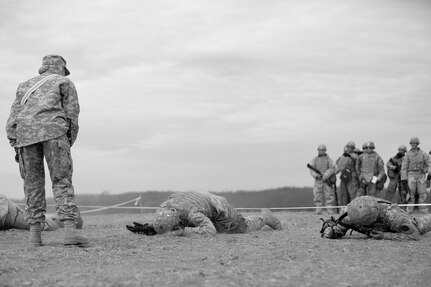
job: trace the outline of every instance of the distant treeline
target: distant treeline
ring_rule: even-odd
[[[257,191],[212,192],[212,193],[226,197],[232,207],[239,208],[266,208],[289,207],[300,207],[313,206],[313,195],[311,187],[280,187],[282,188],[269,189]],[[111,206],[132,200],[140,196],[142,200],[136,206],[151,207],[157,207],[171,195],[176,191],[146,191],[142,192],[130,192],[118,194],[110,194],[106,191],[99,194],[80,194],[76,196],[76,203],[80,208],[81,211],[95,209],[95,207],[84,207],[87,206]],[[139,213],[140,209],[109,209],[97,212],[96,214],[107,213],[105,214],[118,213]],[[124,205],[120,205],[123,207],[135,207],[135,202]],[[47,205],[54,205],[53,198],[48,198]],[[52,212],[53,208],[49,207],[47,212]],[[94,213],[88,213],[89,215]]]

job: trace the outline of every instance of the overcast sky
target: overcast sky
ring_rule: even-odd
[[[0,99],[0,139],[0,169],[1,193],[16,199],[23,198],[22,181],[5,133],[5,126],[18,84],[36,75],[45,54],[60,54],[65,58],[78,92],[81,107],[79,135],[73,149],[75,194],[156,190],[205,190],[210,191],[255,190],[288,186],[312,186],[313,181],[305,166],[317,153],[317,146],[324,142],[333,161],[339,157],[346,142],[353,139],[360,148],[365,141],[372,140],[385,162],[396,153],[400,144],[408,145],[410,136],[418,136],[426,153],[431,149],[431,1],[380,0],[224,1],[106,1],[34,1],[0,0],[0,68],[1,72]],[[46,195],[52,197],[48,175]]]

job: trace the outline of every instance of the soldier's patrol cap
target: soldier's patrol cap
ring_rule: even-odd
[[[63,67],[65,71],[65,75],[67,76],[70,75],[70,71],[67,69],[65,60],[62,56],[58,55],[46,55],[42,60],[42,67],[45,66],[56,66]]]

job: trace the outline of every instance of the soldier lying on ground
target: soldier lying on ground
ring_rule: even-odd
[[[322,237],[333,239],[340,238],[346,234],[349,229],[365,234],[370,237],[376,239],[399,240],[407,239],[408,240],[418,240],[419,236],[427,232],[431,231],[431,215],[426,215],[416,218],[410,215],[396,204],[393,204],[385,200],[368,196],[362,196],[355,199],[347,205],[343,214],[337,219],[332,218],[328,220],[324,221],[322,228],[320,232]]]
[[[268,209],[263,209],[259,215],[253,215],[244,217],[235,209],[230,206],[226,198],[206,192],[181,192],[170,195],[168,200],[162,203],[155,213],[152,224],[142,224],[135,222],[133,226],[127,225],[127,229],[133,232],[148,235],[162,234],[168,232],[173,235],[184,236],[195,234],[209,235],[214,236],[217,232],[222,233],[244,233],[258,230],[267,225],[275,230],[282,230],[281,223]]]
[[[4,195],[0,193],[0,230],[17,229],[30,230],[30,225],[25,221],[24,216],[25,211],[22,209],[15,203]],[[43,225],[43,231],[50,231],[55,230],[64,227],[63,222],[60,221],[58,215],[53,213],[45,215],[45,221]],[[81,229],[83,224],[81,216],[79,214],[78,220],[76,224],[76,228]]]

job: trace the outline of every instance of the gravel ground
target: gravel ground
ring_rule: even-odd
[[[134,221],[145,222],[151,220],[151,214],[129,214],[84,216],[84,226],[82,233],[92,241],[87,248],[61,246],[62,230],[43,233],[44,246],[31,250],[26,250],[28,231],[12,230],[0,232],[0,286],[431,286],[431,232],[422,236],[420,241],[382,241],[370,239],[356,232],[339,240],[321,239],[319,232],[321,224],[317,215],[305,212],[292,213],[276,212],[283,225],[284,230],[274,231],[266,227],[259,231],[246,234],[219,234],[214,237],[189,237],[155,236],[151,237],[130,233],[124,226]]]

